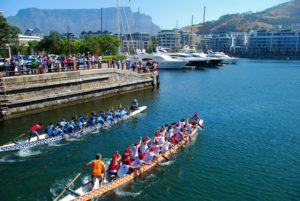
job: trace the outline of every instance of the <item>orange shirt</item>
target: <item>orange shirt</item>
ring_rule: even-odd
[[[101,160],[93,160],[91,164],[92,168],[91,174],[94,176],[101,176],[102,173],[103,163]]]

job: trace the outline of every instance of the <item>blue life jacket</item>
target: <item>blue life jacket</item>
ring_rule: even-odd
[[[55,131],[54,135],[57,136],[61,134],[65,134],[64,131],[60,128],[59,128]]]
[[[54,124],[53,126],[52,124],[47,127],[47,132],[48,136],[51,136],[53,134]]]

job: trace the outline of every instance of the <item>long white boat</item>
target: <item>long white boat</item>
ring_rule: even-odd
[[[207,53],[208,56],[215,57],[221,59],[223,64],[236,64],[239,58],[235,57],[231,57],[222,52],[213,52],[212,50],[208,50]]]
[[[32,137],[30,141],[29,143],[28,140],[24,140],[19,142],[15,142],[7,144],[0,146],[0,152],[12,151],[17,150],[28,148],[40,145],[47,144],[65,139],[67,137],[75,137],[87,134],[96,130],[106,127],[106,128],[112,125],[121,121],[123,121],[140,113],[147,109],[147,106],[141,106],[136,110],[132,112],[128,115],[126,115],[116,122],[105,122],[102,127],[102,124],[98,124],[94,126],[88,127],[80,131],[63,135],[61,135],[53,137],[48,137],[48,135],[47,134],[43,134],[39,135],[39,139],[38,141],[37,137]]]
[[[62,201],[84,201],[93,199],[98,197],[114,189],[131,181],[138,176],[143,174],[151,170],[157,166],[159,162],[166,161],[164,160],[169,160],[168,157],[173,154],[179,151],[180,148],[186,145],[187,141],[182,140],[172,146],[169,150],[164,153],[160,153],[158,158],[150,164],[146,164],[142,165],[139,169],[131,173],[124,176],[111,181],[105,183],[101,185],[97,184],[97,187],[91,188],[91,183],[89,182],[80,187],[73,191],[68,184],[64,190],[54,201],[56,201],[61,197],[59,196],[63,195],[67,190],[69,194],[59,200]],[[199,128],[203,126],[203,121],[204,120],[200,119],[196,126],[191,130],[190,136],[193,137]],[[73,179],[72,183],[79,177],[81,173],[80,173]],[[95,182],[95,186],[98,182]]]
[[[171,69],[183,69],[184,67],[187,63],[187,61],[184,61],[179,59],[175,59],[166,54],[159,53],[155,53],[151,54],[137,50],[137,58],[143,61],[154,61],[159,62],[158,69],[166,69],[164,70]]]

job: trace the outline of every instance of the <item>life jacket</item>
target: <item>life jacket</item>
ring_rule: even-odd
[[[109,170],[118,170],[120,166],[116,159],[112,159],[109,166]]]
[[[91,166],[92,164],[92,169],[91,174],[94,176],[101,176],[102,173],[103,163],[101,160],[95,160],[97,159],[93,160]]]
[[[35,124],[30,127],[30,131],[36,131],[42,128],[41,127],[39,124]]]
[[[123,153],[122,156],[122,162],[125,162],[128,157],[129,159],[130,155],[127,153]]]

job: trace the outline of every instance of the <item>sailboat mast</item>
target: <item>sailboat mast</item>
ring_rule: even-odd
[[[119,8],[119,0],[117,0],[117,31],[118,39],[120,39],[120,23]]]
[[[100,26],[101,32],[101,36],[103,32],[103,23],[102,19],[103,21],[103,16],[102,7],[100,11],[101,11],[101,28]]]
[[[191,24],[190,37],[190,44],[189,45],[191,49],[192,47],[192,40],[193,26],[193,14],[192,16]]]
[[[204,51],[205,47],[204,40],[204,28],[205,20],[206,10],[206,6],[204,6],[203,18],[202,29],[202,44],[201,42],[202,47],[202,51]]]

